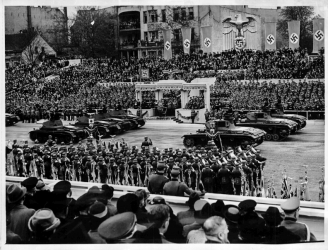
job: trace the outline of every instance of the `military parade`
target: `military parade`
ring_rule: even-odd
[[[6,6],[6,39],[5,102],[6,145],[5,161],[6,189],[6,244],[52,244],[191,243],[280,244],[309,242],[324,243],[325,176],[324,157],[325,91],[324,18],[316,14],[317,8],[299,6],[255,9],[247,6],[196,6],[114,6],[103,8],[75,6],[73,25],[68,27],[68,7],[32,6]],[[40,20],[47,16],[46,11],[55,13],[64,27],[54,38],[48,31],[35,30],[31,25],[36,21],[34,13],[43,13]],[[19,31],[11,27],[13,13],[18,16],[26,12],[28,27]],[[302,29],[305,21],[294,20],[289,14],[303,9],[309,11],[306,23],[312,29],[307,33]],[[28,39],[20,51],[16,40]],[[93,39],[83,38],[88,32],[92,33]],[[59,47],[58,40],[64,43]],[[72,36],[69,40],[67,30]]]

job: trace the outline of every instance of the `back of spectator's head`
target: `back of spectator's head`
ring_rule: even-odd
[[[167,230],[169,220],[170,218],[170,210],[168,206],[163,204],[158,204],[160,205],[156,205],[150,206],[149,211],[149,217],[152,224],[153,222],[154,227],[159,228],[166,228]]]
[[[200,224],[201,225],[210,217],[213,215],[212,207],[211,206],[207,201],[203,200],[197,200],[194,205],[194,216],[196,223]]]
[[[223,201],[221,200],[217,200],[216,202],[211,204],[213,212],[213,215],[218,216],[224,217],[223,216],[223,209],[225,205]]]
[[[95,194],[87,192],[79,197],[76,201],[75,206],[76,206],[76,210],[80,212],[87,212],[90,206],[96,202],[97,200],[97,196]]]
[[[118,214],[111,217],[106,220],[99,225],[98,230],[99,235],[108,242],[113,242],[119,240],[130,238],[136,230],[136,224],[137,222],[135,214],[131,212],[123,212],[125,213]]]
[[[24,187],[26,187],[28,193],[29,192],[34,192],[35,190],[35,188],[38,182],[38,179],[35,177],[30,177],[26,179],[20,184]]]
[[[135,194],[138,197],[139,201],[139,206],[141,207],[145,207],[146,205],[146,201],[149,196],[149,194],[146,190],[142,189],[140,189],[136,191]]]
[[[40,181],[39,179],[36,185],[36,191],[50,191],[50,187],[43,182],[44,181],[40,179]]]
[[[223,215],[226,220],[226,221],[229,225],[232,224],[236,225],[237,224],[239,220],[241,215],[240,214],[240,210],[237,206],[233,205],[225,205],[223,209]]]
[[[44,209],[37,210],[34,214],[29,220],[28,223],[28,227],[30,231],[39,234],[41,234],[49,232],[53,232],[60,224],[60,219],[56,218],[52,210],[51,209],[43,208]]]
[[[263,217],[267,225],[267,226],[274,227],[279,226],[283,219],[278,208],[269,206],[264,215],[263,216]]]
[[[102,203],[97,201],[89,207],[88,213],[91,217],[90,222],[90,229],[93,230],[97,229],[101,223],[107,219],[109,214],[108,213],[108,208]]]
[[[259,217],[260,216],[255,216],[251,213],[240,217],[239,222],[238,220],[239,235],[246,240],[248,240],[256,242],[262,237],[264,230],[265,232],[265,227],[264,220]]]
[[[117,213],[121,213],[128,212],[136,213],[138,211],[139,205],[139,200],[136,194],[128,193],[119,198],[117,201]]]
[[[257,204],[256,201],[250,199],[246,199],[248,200],[245,200],[241,202],[240,202],[238,206],[240,210],[240,214],[243,215],[254,211]]]
[[[22,187],[22,188],[15,184],[9,184],[11,185],[7,186],[6,193],[7,191],[7,202],[10,204],[19,203],[24,199],[26,192],[27,191],[25,187]]]
[[[194,209],[194,205],[197,200],[201,200],[200,199],[199,195],[195,192],[191,193],[193,194],[190,194],[188,201],[186,201],[186,203],[189,207],[189,208],[193,210]]]
[[[71,194],[71,183],[68,181],[60,181],[56,183],[53,188],[53,192],[56,196],[65,197],[69,194]]]
[[[225,219],[219,216],[212,216],[205,221],[203,225],[203,229],[205,233],[208,240],[223,243],[229,243],[228,236],[227,238],[229,230],[225,220]]]
[[[113,197],[114,192],[114,188],[113,187],[106,184],[105,184],[103,185],[102,186],[102,190],[104,191],[103,195],[109,200]]]

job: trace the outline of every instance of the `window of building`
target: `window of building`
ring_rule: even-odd
[[[166,9],[162,9],[164,10],[161,10],[162,16],[162,22],[166,22]]]
[[[146,23],[147,23],[147,11],[144,11],[143,14],[143,22]]]
[[[181,16],[182,20],[186,20],[186,8],[181,8]]]
[[[150,31],[149,34],[149,39],[152,43],[153,42],[158,40],[158,31]]]
[[[176,8],[174,8],[173,11],[173,19],[174,21],[178,21],[179,19],[179,10]]]
[[[194,18],[194,11],[193,7],[189,7],[188,9],[189,15],[189,20],[195,19]]]
[[[147,41],[148,41],[148,32],[144,32],[144,40]]]
[[[175,29],[173,35],[174,33],[174,40],[176,41],[180,41],[180,29]]]
[[[155,10],[150,10],[149,12],[150,20],[149,21],[153,23],[156,22],[157,22],[157,11]]]

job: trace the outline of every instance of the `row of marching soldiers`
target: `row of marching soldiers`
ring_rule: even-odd
[[[264,188],[263,169],[266,160],[252,147],[243,150],[239,147],[234,150],[230,148],[223,152],[219,152],[217,147],[208,148],[178,149],[168,148],[161,151],[157,147],[141,146],[140,150],[137,146],[130,147],[123,141],[117,141],[111,140],[106,146],[106,142],[88,140],[84,145],[81,140],[77,146],[57,145],[50,139],[43,145],[36,143],[30,148],[27,141],[22,147],[15,140],[12,146],[12,157],[7,162],[7,175],[22,176],[22,177],[33,176],[40,178],[87,182],[103,183],[121,185],[144,186],[149,187],[149,176],[158,174],[159,169],[164,170],[162,174],[170,180],[173,167],[179,168],[179,181],[183,182],[191,189],[203,192],[230,194],[249,196],[264,196],[275,197],[275,191],[267,192]]]

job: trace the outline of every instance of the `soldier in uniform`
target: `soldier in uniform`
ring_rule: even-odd
[[[284,212],[285,213],[285,217],[283,221],[281,222],[281,226],[283,226],[287,229],[301,238],[301,241],[316,241],[316,237],[311,233],[309,228],[306,224],[298,222],[300,206],[300,201],[298,197],[293,197],[281,204],[281,208]]]
[[[223,164],[222,162],[222,166],[218,173],[218,179],[219,189],[220,189],[222,194],[232,194],[231,191],[231,182],[230,177],[231,179],[231,174],[229,170],[227,169],[225,161]]]
[[[142,142],[141,146],[148,147],[153,145],[151,140],[150,138],[148,142],[148,137],[144,137],[144,141]]]
[[[202,170],[202,174],[201,179],[204,186],[204,188],[207,192],[212,193],[213,193],[213,185],[214,173],[210,166],[208,162],[204,164],[206,165],[205,166]]]
[[[176,166],[172,168],[171,175],[171,181],[165,183],[163,190],[163,193],[164,195],[181,196],[183,197],[185,193],[189,195],[194,192],[192,190],[188,188],[188,187],[184,182],[180,182],[179,179],[180,171],[181,171],[179,167]]]
[[[166,167],[164,162],[158,162],[157,164],[156,173],[151,175],[149,178],[149,182],[148,187],[149,192],[153,194],[163,194],[163,188],[166,182],[170,181],[169,180],[168,178],[164,176],[165,169]]]

